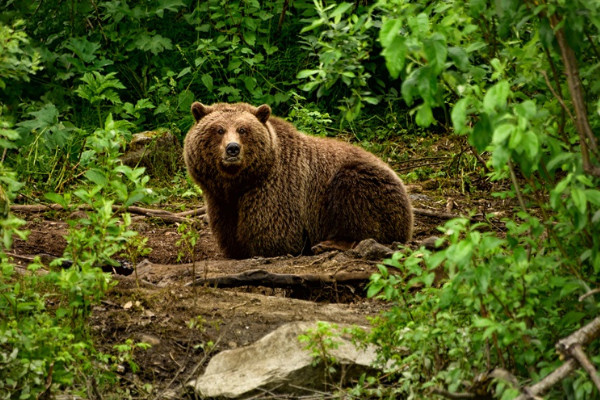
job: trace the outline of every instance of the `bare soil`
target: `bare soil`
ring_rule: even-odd
[[[149,218],[134,223],[133,228],[147,238],[151,253],[137,268],[137,274],[114,274],[116,284],[100,304],[94,308],[91,323],[100,350],[114,353],[113,346],[129,339],[151,343],[149,350],[135,350],[134,359],[141,369],[134,375],[125,364],[122,374],[132,390],[144,398],[166,398],[176,393],[193,377],[201,373],[212,355],[219,351],[249,344],[287,322],[320,320],[368,326],[368,317],[373,317],[389,306],[383,302],[365,298],[365,280],[290,287],[248,286],[221,288],[205,285],[191,286],[193,273],[200,279],[213,278],[257,269],[277,274],[336,276],[376,272],[378,263],[351,252],[330,251],[314,256],[259,258],[232,260],[223,258],[203,216],[198,218],[200,239],[196,247],[196,262],[192,263],[189,253],[179,262],[177,241],[181,238],[176,225]],[[28,257],[41,254],[61,256],[66,243],[63,237],[67,233],[69,216],[53,211],[45,213],[19,215],[28,221],[26,228],[31,232],[27,241],[16,241],[13,254]],[[431,195],[421,186],[409,186],[414,206],[444,212],[448,203],[454,214],[473,209],[490,212],[490,201],[476,201],[459,195],[455,189],[446,190],[453,195],[444,197]],[[438,232],[436,227],[444,223],[444,219],[416,214],[413,247]],[[152,384],[152,395],[144,395],[143,384]],[[27,264],[26,259],[15,257],[15,263]]]

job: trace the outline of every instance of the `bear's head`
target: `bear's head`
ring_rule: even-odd
[[[251,185],[267,175],[276,159],[277,147],[277,140],[276,135],[269,121],[271,110],[267,104],[255,107],[245,103],[228,104],[224,103],[219,103],[207,106],[197,102],[193,102],[191,109],[195,122],[185,138],[184,149],[184,157],[188,171],[194,180],[206,188],[233,184],[227,181],[241,182]]]

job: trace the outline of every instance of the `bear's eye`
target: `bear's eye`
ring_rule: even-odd
[[[217,131],[218,134],[223,135],[225,132],[226,131],[222,128],[218,128]]]
[[[239,128],[238,132],[243,135],[244,134],[248,133],[246,132],[248,131],[244,128]]]

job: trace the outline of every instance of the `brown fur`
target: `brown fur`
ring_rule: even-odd
[[[220,103],[208,107],[196,102],[191,107],[196,122],[185,137],[184,156],[189,174],[202,188],[207,204],[211,228],[226,256],[236,258],[298,254],[308,251],[313,245],[326,240],[357,241],[371,237],[381,243],[404,242],[411,240],[413,217],[409,198],[401,181],[389,167],[375,156],[355,146],[335,140],[312,137],[298,132],[292,124],[270,115],[271,109],[265,104],[257,108],[245,103],[230,104]],[[240,143],[240,154],[233,158],[227,154],[226,147],[231,142]]]

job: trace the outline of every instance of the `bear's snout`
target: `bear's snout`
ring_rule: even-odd
[[[227,156],[233,157],[237,157],[240,153],[241,145],[235,142],[229,142],[231,143],[227,144],[225,149]]]

